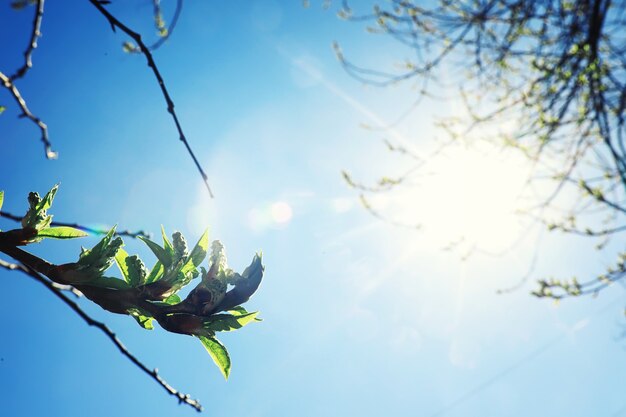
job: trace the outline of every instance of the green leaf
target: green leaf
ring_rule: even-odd
[[[182,302],[181,298],[177,294],[173,294],[164,300],[162,301],[165,303],[169,305],[173,305],[178,304]]]
[[[90,269],[92,273],[102,273],[110,267],[113,262],[118,249],[123,246],[123,242],[120,236],[114,238],[116,226],[114,226],[101,241],[90,250],[82,249],[77,265],[81,269]]]
[[[197,268],[202,262],[205,258],[207,254],[209,241],[208,236],[208,228],[203,234],[191,252],[185,265],[182,269],[182,271],[184,274]]]
[[[175,251],[166,234],[163,226],[161,224],[161,228],[163,243],[163,248],[169,253],[172,258],[173,256]]]
[[[210,355],[214,362],[218,367],[225,378],[227,380],[230,373],[231,363],[229,355],[224,345],[220,341],[213,337],[197,336],[207,351]]]
[[[240,306],[236,306],[229,310],[227,312],[233,315],[234,316],[243,316],[249,314],[244,307]],[[259,322],[263,320],[255,316],[254,320]]]
[[[0,209],[2,208],[4,197],[4,191],[0,190]]]
[[[156,263],[150,272],[144,283],[148,284],[154,282],[160,279],[164,273],[164,269],[162,263],[158,260]]]
[[[6,110],[6,106],[0,105],[0,114],[1,114]]]
[[[67,239],[78,238],[88,236],[86,232],[72,227],[64,226],[57,227],[50,227],[37,231],[37,238]]]
[[[141,236],[138,238],[143,241],[147,245],[157,258],[166,268],[170,266],[172,261],[172,256],[168,251],[149,239]]]
[[[153,318],[150,316],[146,315],[141,311],[137,309],[132,309],[127,312],[137,321],[137,323],[143,328],[149,330],[153,330],[154,327],[153,322]]]
[[[38,212],[39,211],[46,210],[50,208],[54,199],[54,198],[60,184],[56,184],[44,197],[39,203],[36,208]]]
[[[38,231],[49,227],[52,221],[52,216],[46,213],[47,210],[51,205],[58,188],[58,183],[41,199],[37,192],[30,192],[28,198],[29,208],[21,222],[24,228],[32,228],[38,230]]]
[[[243,307],[241,306],[237,306],[227,311],[230,313],[236,316],[238,316],[248,314],[247,310]]]
[[[236,330],[254,321],[260,321],[256,319],[258,312],[253,312],[239,315],[225,314],[216,314],[211,316],[203,325],[204,329],[214,332],[225,331],[231,331]]]
[[[115,256],[115,261],[125,281],[130,284],[130,278],[127,264],[126,263],[126,259],[129,255],[124,249],[120,248],[117,252]]]

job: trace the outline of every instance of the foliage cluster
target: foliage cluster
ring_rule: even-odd
[[[21,228],[0,232],[0,251],[12,257],[27,267],[45,276],[55,283],[74,287],[92,301],[108,311],[133,317],[142,328],[152,330],[154,320],[166,331],[194,336],[200,340],[224,376],[228,378],[232,363],[225,347],[216,337],[216,332],[236,330],[259,319],[256,312],[248,312],[240,305],[247,301],[260,285],[264,269],[260,254],[255,255],[250,265],[241,274],[229,269],[223,245],[217,240],[212,242],[207,268],[201,266],[209,251],[208,231],[204,232],[194,247],[189,251],[185,237],[179,232],[173,233],[170,241],[163,228],[161,245],[143,236],[138,236],[158,259],[150,270],[137,255],[130,255],[123,249],[124,243],[120,236],[116,236],[114,227],[91,249],[83,248],[76,262],[55,265],[20,248],[47,239],[70,239],[88,236],[84,231],[69,226],[51,227],[52,215],[48,214],[58,188],[54,186],[42,199],[35,191],[28,195],[29,207],[21,222]],[[178,293],[196,278],[200,281],[183,299]],[[115,263],[122,278],[111,277],[104,274]],[[5,194],[0,190],[0,210]]]

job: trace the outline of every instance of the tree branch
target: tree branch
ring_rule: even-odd
[[[13,82],[18,79],[23,77],[32,66],[32,56],[34,51],[37,47],[37,41],[41,34],[40,30],[44,12],[44,4],[45,0],[37,0],[37,5],[31,33],[30,41],[24,53],[24,64],[12,75],[8,78]]]
[[[158,373],[157,369],[151,370],[126,348],[116,334],[103,323],[94,319],[84,312],[78,304],[64,295],[60,289],[53,283],[32,269],[22,264],[10,264],[0,259],[0,266],[12,270],[18,270],[26,274],[44,285],[75,312],[90,326],[94,326],[104,333],[120,351],[122,355],[126,356],[130,361],[153,379],[171,395],[178,398],[179,403],[183,403],[193,407],[196,411],[201,412],[203,408],[201,404],[196,400],[191,398],[188,394],[184,394],[178,391],[166,382]]]
[[[194,163],[203,180],[209,194],[213,199],[213,194],[208,181],[208,177],[204,171],[197,158],[192,150],[188,141],[183,131],[175,109],[174,103],[167,89],[163,78],[156,64],[148,46],[143,41],[140,34],[134,31],[124,24],[108,11],[100,1],[96,0],[88,0],[108,21],[113,31],[118,28],[130,37],[137,45],[142,54],[146,57],[148,65],[151,69],[158,83],[167,105],[167,110],[173,120],[179,135],[179,140],[183,143]]]
[[[48,282],[56,289],[60,291],[67,291],[72,293],[78,298],[83,296],[82,292],[70,285],[61,284],[54,282]],[[27,273],[23,268],[25,267],[20,264],[16,264],[7,262],[0,259],[0,267],[4,268],[8,270],[19,270],[23,272]]]
[[[22,111],[20,117],[24,117],[29,119],[38,126],[41,132],[41,141],[43,142],[45,153],[47,159],[55,159],[58,157],[58,153],[52,150],[52,146],[49,140],[47,125],[30,111],[26,103],[21,94],[11,79],[2,72],[0,72],[0,81],[13,97]]]

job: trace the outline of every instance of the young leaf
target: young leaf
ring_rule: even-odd
[[[130,283],[129,271],[126,263],[126,259],[129,255],[124,249],[120,248],[117,252],[115,256],[115,261],[124,279],[128,283]]]
[[[37,231],[37,238],[67,239],[78,238],[88,236],[86,232],[72,227],[64,226],[60,226],[56,227],[50,227]]]
[[[0,209],[2,208],[4,197],[4,191],[0,190]]]
[[[208,228],[203,234],[191,252],[188,258],[186,265],[183,267],[182,272],[186,273],[198,267],[206,257],[208,249]]]
[[[241,306],[237,306],[227,311],[233,315],[238,316],[248,314],[247,310],[243,307]]]
[[[94,274],[101,274],[110,267],[118,250],[123,246],[123,241],[119,236],[114,238],[115,230],[115,225],[101,241],[89,250],[83,249],[80,254],[79,259],[76,265],[78,269],[87,270]]]
[[[181,303],[182,300],[181,299],[177,294],[173,294],[164,300],[162,301],[165,303],[171,305],[173,305]]]
[[[127,312],[137,321],[139,325],[145,329],[149,330],[153,330],[154,326],[153,325],[153,318],[147,315],[144,315],[141,310],[136,309],[132,309]]]
[[[172,261],[172,256],[168,251],[149,239],[141,236],[137,237],[144,242],[154,254],[157,258],[166,268],[170,266]]]
[[[227,380],[230,373],[231,365],[230,358],[226,349],[224,345],[214,337],[197,336],[200,340],[207,351],[210,355],[214,362],[218,367],[225,378]]]
[[[32,228],[37,230],[41,230],[49,227],[49,226],[52,221],[52,216],[47,214],[47,210],[51,205],[58,188],[58,183],[42,199],[37,192],[31,192],[28,197],[29,209],[21,221],[23,228]]]
[[[241,306],[237,306],[227,311],[227,312],[233,315],[234,316],[243,316],[249,314],[245,308]],[[255,316],[254,320],[259,322],[263,320]]]
[[[54,199],[54,198],[60,184],[56,184],[44,197],[38,205],[37,208],[38,211],[46,210],[50,208]]]
[[[164,272],[163,264],[159,261],[157,261],[145,281],[146,284],[148,284],[159,280],[162,276]]]
[[[174,250],[172,245],[168,239],[163,226],[161,224],[161,228],[163,243],[163,248],[169,253],[171,257],[174,255]]]
[[[254,321],[258,321],[256,318],[258,311],[241,315],[221,314],[217,314],[213,315],[204,323],[203,327],[211,332],[228,331],[236,330]]]

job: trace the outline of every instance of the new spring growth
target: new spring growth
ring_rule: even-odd
[[[150,272],[138,255],[130,255],[122,248],[123,242],[113,228],[91,249],[82,248],[77,261],[60,265],[52,264],[16,247],[38,242],[43,238],[68,239],[86,236],[85,232],[69,227],[49,227],[52,217],[47,214],[57,189],[56,186],[42,198],[36,193],[31,193],[28,198],[29,208],[22,221],[23,228],[0,233],[0,250],[57,283],[73,285],[89,299],[107,311],[131,316],[143,328],[152,330],[154,321],[169,332],[197,336],[224,376],[228,377],[231,365],[227,350],[215,336],[216,332],[236,330],[257,319],[256,312],[249,313],[240,305],[248,300],[260,285],[264,271],[260,255],[255,255],[251,264],[241,275],[228,267],[223,245],[218,241],[213,241],[207,270],[201,266],[207,256],[209,246],[208,231],[204,232],[190,252],[184,236],[179,232],[173,233],[171,243],[162,229],[163,245],[158,244],[145,237],[139,237],[158,258]],[[199,268],[203,271],[201,280],[183,301],[176,293],[200,275]],[[114,262],[117,264],[122,279],[104,275]],[[5,196],[0,191],[0,204]]]

